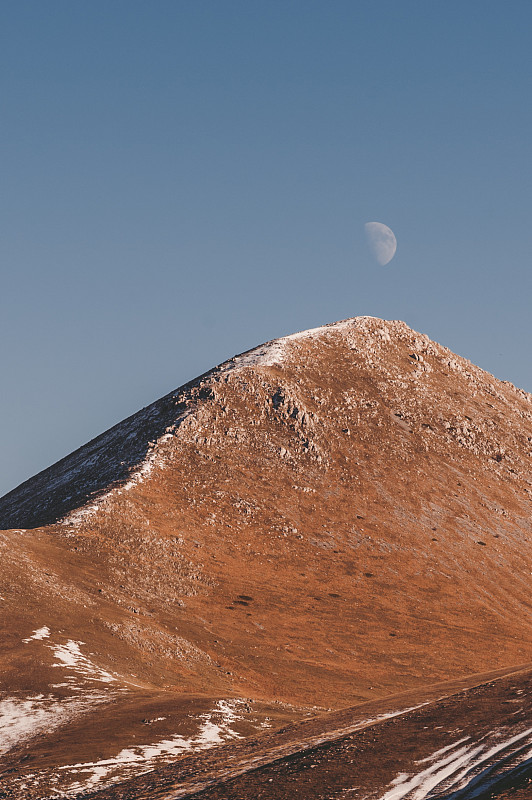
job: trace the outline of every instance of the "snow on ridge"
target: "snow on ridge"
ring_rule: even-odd
[[[358,317],[295,333],[263,344],[245,353],[236,356],[205,374],[204,379],[249,366],[270,366],[280,362],[284,355],[287,342],[308,337],[312,337],[335,330],[351,327],[359,321],[370,318]],[[147,453],[143,459],[130,474],[125,482],[112,488],[100,496],[63,517],[61,523],[67,525],[74,525],[93,515],[111,495],[128,491],[148,478],[156,466],[162,465],[163,461],[158,451],[159,446],[172,439],[173,435],[179,424],[191,411],[179,414],[170,430],[167,426],[166,432],[150,445]],[[138,419],[160,401],[139,412],[134,419]],[[114,432],[123,422],[114,427]],[[90,456],[91,461],[96,457]]]
[[[252,366],[272,366],[282,361],[288,342],[295,341],[307,338],[313,338],[325,334],[355,327],[359,324],[369,320],[382,321],[374,317],[366,317],[362,316],[348,319],[301,331],[267,342],[228,361],[221,365],[220,369],[224,372],[243,367]]]
[[[158,446],[172,439],[172,433],[166,433],[151,444],[145,457],[129,475],[127,480],[123,483],[113,487],[99,497],[68,514],[61,519],[61,524],[69,526],[74,525],[91,516],[113,495],[128,491],[148,478],[153,471],[155,467],[163,465],[163,460],[158,451]]]
[[[127,491],[146,480],[156,467],[165,463],[159,447],[173,437],[184,419],[195,410],[191,407],[183,409],[181,403],[191,389],[216,376],[250,366],[269,366],[280,363],[284,358],[288,343],[306,338],[312,338],[333,332],[361,327],[369,320],[382,321],[371,317],[356,317],[288,335],[261,345],[245,353],[236,356],[168,394],[109,429],[58,462],[22,484],[0,500],[0,512],[6,528],[30,528],[59,521],[66,525],[74,525],[93,515],[111,495]]]
[[[320,336],[328,333],[345,330],[364,325],[367,321],[383,322],[378,317],[360,316],[301,331],[264,343],[249,351],[235,356],[201,376],[203,380],[250,366],[271,366],[282,362],[288,342]],[[172,438],[180,424],[191,411],[190,410],[177,416],[172,426],[166,428],[166,432],[151,444],[143,460],[138,463],[125,482],[112,488],[100,496],[63,517],[62,524],[75,525],[91,516],[113,495],[127,491],[146,480],[157,466],[161,466],[165,462],[159,452],[159,446]],[[153,409],[159,401],[155,403],[135,415],[134,420]],[[171,394],[177,395],[179,389]],[[160,399],[165,400],[168,395]]]

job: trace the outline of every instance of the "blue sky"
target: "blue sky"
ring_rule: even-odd
[[[529,2],[372,0],[238,0],[143,1],[20,0],[2,3],[0,28],[1,278],[0,306],[1,420],[0,494],[8,490],[154,399],[230,356],[274,337],[362,313],[404,321],[500,377],[532,391],[530,315],[532,234],[532,61],[529,54],[532,6]],[[363,223],[375,220],[388,224],[397,236],[399,250],[389,266],[378,267],[367,250]]]

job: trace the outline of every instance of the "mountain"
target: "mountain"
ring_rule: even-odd
[[[224,742],[209,758],[218,777],[228,770],[226,755],[250,742],[273,758],[275,730],[288,730],[292,748],[301,738],[300,725],[315,725],[338,741],[337,713],[372,716],[383,702],[389,714],[453,696],[453,730],[466,726],[467,692],[481,692],[493,675],[519,675],[525,686],[532,641],[530,587],[532,570],[531,531],[532,396],[490,375],[401,323],[362,316],[279,339],[232,359],[162,398],[18,487],[0,500],[0,591],[3,689],[0,704],[0,754],[6,798],[41,798],[99,790],[149,769],[185,770],[194,753]],[[372,773],[371,797],[403,798],[392,772]],[[505,741],[526,732],[526,711],[504,720]],[[453,745],[443,734],[427,743],[427,753]],[[512,684],[493,703],[510,703],[516,684]],[[470,745],[487,733],[471,721]],[[408,710],[413,725],[423,729],[423,713]],[[410,761],[397,774],[407,773],[418,756],[410,747]],[[130,783],[123,797],[143,796]],[[446,681],[462,681],[458,695]],[[216,796],[247,797],[241,786],[236,793]],[[363,798],[363,788],[344,797]]]

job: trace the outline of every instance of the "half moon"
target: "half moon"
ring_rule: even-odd
[[[389,263],[394,256],[397,248],[397,240],[392,230],[384,224],[379,222],[367,222],[364,226],[369,247],[375,259],[379,265],[383,266]]]

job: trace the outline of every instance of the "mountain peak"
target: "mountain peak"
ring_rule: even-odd
[[[199,420],[199,411],[214,394],[216,385],[233,380],[244,370],[250,369],[258,375],[277,370],[291,375],[296,384],[308,382],[306,371],[310,368],[315,380],[320,383],[319,372],[333,371],[338,387],[355,378],[371,382],[379,381],[383,397],[395,391],[408,416],[411,393],[413,401],[425,387],[437,393],[432,399],[437,405],[438,379],[442,384],[441,389],[455,381],[475,394],[495,395],[507,405],[517,401],[531,403],[531,396],[507,383],[502,383],[487,373],[399,321],[387,321],[365,315],[332,323],[272,340],[231,358],[204,374],[173,391],[118,424],[16,488],[0,499],[0,525],[4,528],[33,528],[67,519],[74,513],[85,515],[92,512],[109,493],[127,491],[148,477],[171,442],[177,437],[184,423]],[[332,351],[337,353],[336,362],[329,361]],[[356,385],[349,385],[349,391],[357,393]]]

